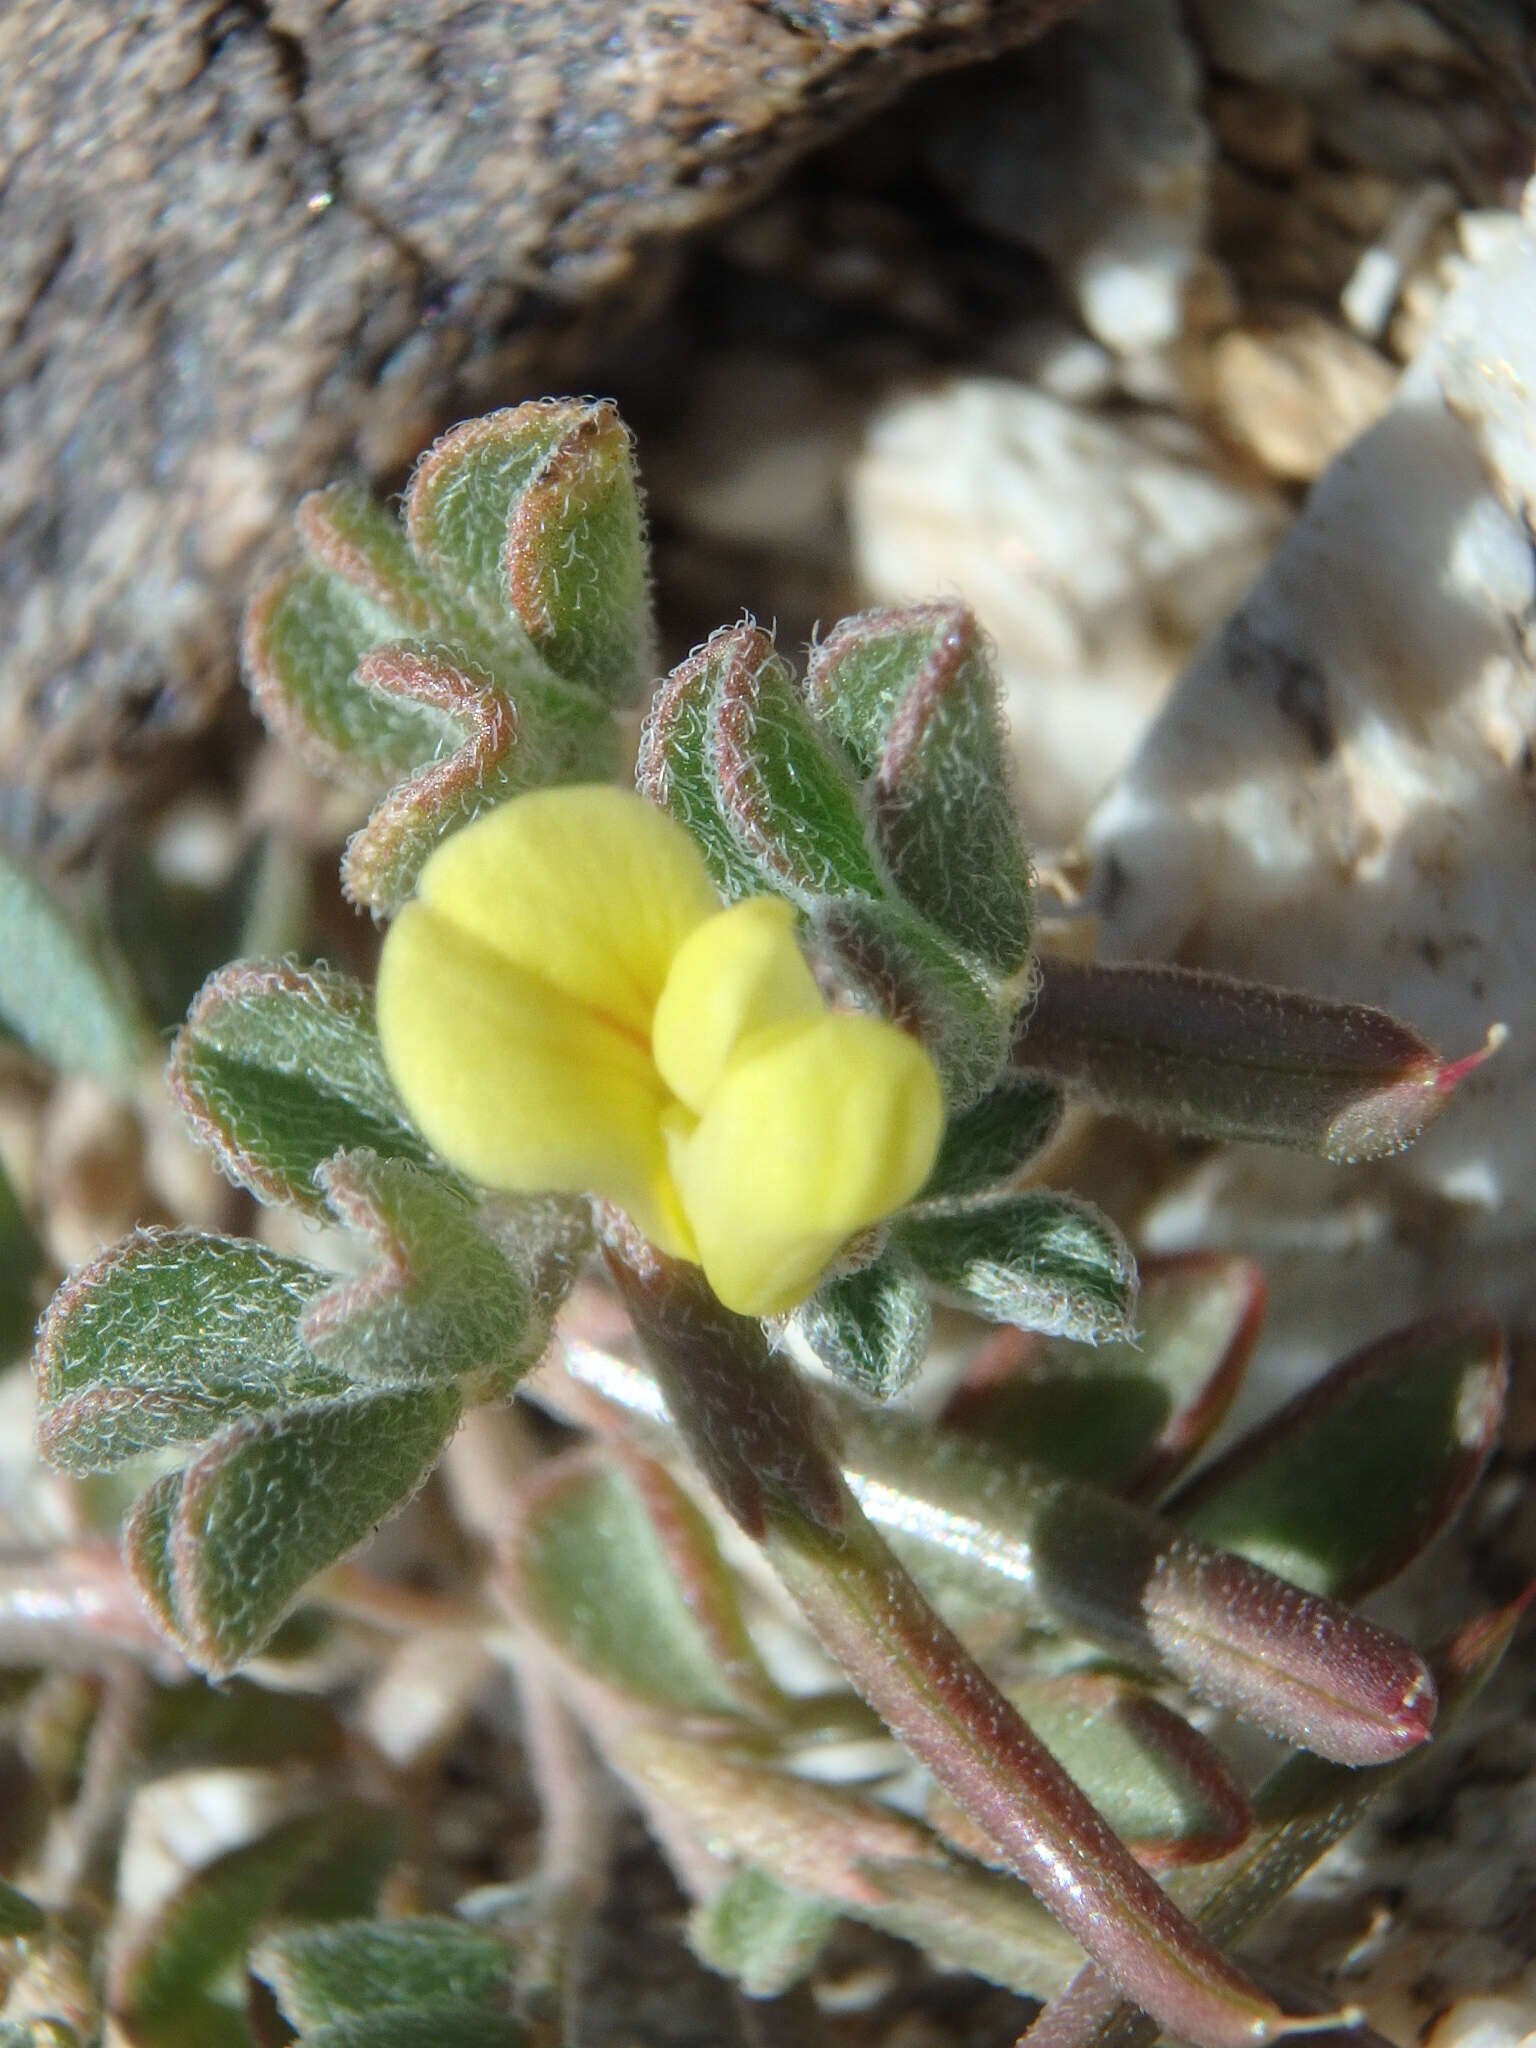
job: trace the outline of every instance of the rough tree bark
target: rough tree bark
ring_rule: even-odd
[[[581,337],[654,299],[682,236],[759,194],[795,157],[927,73],[1023,41],[1074,0],[566,0],[144,0],[11,0],[0,21],[0,396],[0,830],[83,835],[112,794],[105,765],[205,723],[233,674],[233,617],[256,554],[304,487],[346,469],[390,480],[442,423],[579,368]]]

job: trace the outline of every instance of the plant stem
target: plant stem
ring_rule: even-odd
[[[1126,1992],[1170,2028],[1204,2048],[1243,2048],[1286,2032],[1288,2019],[1174,1907],[933,1610],[862,1512],[823,1440],[821,1419],[811,1389],[766,1342],[759,1325],[721,1309],[695,1269],[664,1260],[626,1236],[609,1249],[612,1269],[674,1419],[693,1457],[740,1526],[757,1541],[831,1654],[904,1745],[990,1836],[1013,1869]]]

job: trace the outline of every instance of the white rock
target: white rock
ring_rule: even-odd
[[[1529,624],[1536,588],[1528,522],[1536,518],[1536,239],[1527,228],[1461,277],[1389,412],[1333,463],[1247,601],[1202,650],[1091,828],[1106,956],[1175,958],[1388,1006],[1453,1055],[1473,1049],[1496,1019],[1510,1025],[1510,1044],[1464,1085],[1447,1116],[1387,1174],[1386,1185],[1440,1198],[1439,1245],[1417,1259],[1418,1270],[1463,1294],[1518,1303],[1532,1298],[1530,1268],[1508,1254],[1536,1234],[1536,1157],[1529,1139],[1536,1094],[1536,926],[1530,880],[1536,869],[1536,670]],[[1354,1306],[1366,1327],[1404,1318],[1411,1304],[1364,1287],[1357,1267]],[[1337,1170],[1319,1169],[1319,1201]]]
[[[1183,289],[1203,244],[1211,141],[1201,108],[1202,82],[1174,0],[1102,0],[1069,22],[1026,60],[1022,89],[1011,89],[1005,70],[990,101],[968,99],[965,124],[935,138],[934,161],[973,215],[993,231],[1036,248],[1056,265],[1087,327],[1104,346],[1124,354],[1164,346],[1181,332]]]
[[[871,600],[894,602],[947,590],[969,602],[996,643],[1008,697],[1026,823],[1038,839],[1060,842],[1075,833],[1095,798],[1129,756],[1188,649],[1224,612],[1261,564],[1289,515],[1280,498],[1222,474],[1215,452],[1192,430],[1159,415],[1124,424],[1085,415],[1039,392],[1001,380],[965,379],[895,403],[876,416],[849,479],[849,510],[859,574]]]

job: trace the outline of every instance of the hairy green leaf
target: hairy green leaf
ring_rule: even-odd
[[[631,440],[615,408],[608,402],[568,406],[565,430],[515,500],[507,533],[505,567],[508,598],[529,636],[554,671],[613,703],[628,700],[652,672],[655,637],[651,614],[647,550]]]
[[[750,676],[777,659],[770,636],[746,622],[717,631],[667,678],[655,695],[642,732],[635,778],[640,793],[669,813],[690,832],[703,853],[716,885],[729,902],[762,892],[763,878],[737,841],[719,806],[713,769],[713,732],[718,700],[728,680],[736,691],[747,687]]]
[[[1022,1338],[1000,1337],[989,1346],[946,1409],[945,1420],[1000,1450],[1137,1497],[1155,1497],[1202,1447],[1227,1411],[1252,1350],[1262,1317],[1265,1291],[1261,1272],[1249,1261],[1216,1253],[1147,1263],[1141,1268],[1137,1337],[1087,1348],[1059,1338],[1032,1345]]]
[[[503,1555],[509,1582],[525,1619],[569,1662],[630,1702],[679,1713],[713,1716],[761,1715],[776,1699],[747,1636],[732,1585],[703,1516],[659,1466],[634,1458],[622,1466],[596,1453],[577,1453],[544,1468],[527,1489]]]
[[[892,1235],[936,1289],[989,1319],[1085,1342],[1124,1337],[1131,1327],[1136,1301],[1135,1261],[1116,1229],[1087,1205],[1051,1193],[1030,1193],[982,1198],[949,1211],[920,1211],[893,1225]]]
[[[253,1970],[271,1984],[286,2018],[301,2031],[398,2007],[481,2006],[493,2009],[507,2001],[510,1987],[510,1958],[506,1945],[494,1935],[456,1920],[419,1918],[394,1921],[349,1922],[282,1931],[266,1939],[252,1960]]]
[[[932,1319],[927,1293],[913,1267],[898,1253],[887,1250],[862,1270],[827,1279],[794,1315],[794,1329],[823,1365],[863,1391],[881,1400],[895,1394],[913,1378],[926,1354]]]
[[[805,905],[822,896],[879,896],[882,886],[869,853],[851,775],[820,735],[806,710],[788,665],[777,656],[722,665],[712,721],[712,771],[716,804],[740,846],[766,883]]]
[[[229,1966],[242,1957],[255,1930],[276,1911],[297,1912],[303,1886],[317,1868],[352,1856],[356,1835],[377,1811],[352,1802],[285,1821],[259,1838],[227,1852],[193,1872],[145,1926],[134,1929],[115,1949],[109,1966],[108,2003],[133,2040],[149,2048],[178,2048],[196,2038],[186,2022],[202,2015],[202,1997]]]
[[[812,1896],[792,1890],[761,1871],[749,1867],[738,1870],[714,1900],[695,1909],[689,1923],[689,1943],[695,1954],[711,1969],[736,1981],[750,1998],[779,1997],[809,1973],[838,1920],[838,1909]]]
[[[849,689],[864,702],[877,674],[888,674],[869,642],[892,636],[910,665],[908,679],[888,711],[866,797],[873,841],[904,897],[963,951],[980,956],[992,973],[1020,985],[1030,963],[1033,886],[1007,780],[998,685],[988,649],[972,615],[962,606],[927,609],[926,645],[914,611],[897,613],[894,628],[885,627],[878,612],[844,624],[823,648],[820,698],[826,698],[831,671],[847,671]]]
[[[946,1201],[978,1194],[1004,1192],[1055,1134],[1064,1107],[1061,1093],[1053,1083],[1028,1075],[1006,1075],[986,1095],[949,1118],[938,1157],[918,1200]]]
[[[1344,1162],[1380,1158],[1405,1148],[1443,1109],[1458,1078],[1483,1055],[1447,1066],[1418,1034],[1381,1011],[1170,966],[1084,965],[1054,958],[1045,964],[1041,985],[1015,1045],[1014,1064],[1054,1076],[1102,1106],[1148,1124],[1192,1136],[1262,1141],[1313,1151]]]
[[[442,722],[427,708],[401,703],[361,686],[356,678],[357,665],[373,647],[399,638],[402,623],[370,599],[318,566],[308,564],[279,573],[251,603],[245,621],[243,661],[246,678],[263,723],[308,764],[322,773],[378,780],[400,775],[434,755],[442,738]]]
[[[279,963],[237,963],[219,970],[207,981],[172,1049],[167,1082],[196,1134],[214,1153],[226,1174],[267,1201],[289,1201],[315,1215],[325,1214],[324,1195],[313,1179],[317,1167],[339,1149],[364,1148],[425,1163],[430,1155],[407,1121],[385,1070],[374,1024],[371,994],[360,984],[334,970]]]
[[[1352,1356],[1202,1472],[1167,1510],[1191,1534],[1256,1561],[1311,1591],[1359,1599],[1404,1569],[1461,1508],[1486,1464],[1502,1420],[1507,1379],[1507,1349],[1500,1329],[1482,1315],[1461,1311],[1414,1324]]]
[[[251,1242],[173,1231],[140,1233],[122,1241],[73,1275],[57,1293],[43,1320],[35,1360],[38,1444],[50,1462],[75,1472],[107,1469],[147,1450],[199,1440],[229,1421],[339,1392],[345,1381],[308,1352],[297,1328],[300,1314],[325,1286],[326,1276],[303,1262],[276,1255]]]
[[[435,1462],[460,1417],[460,1398],[455,1388],[432,1388],[337,1400],[241,1423],[206,1447],[185,1469],[169,1538],[175,1617],[190,1657],[213,1676],[225,1675],[262,1646],[313,1575],[352,1551],[415,1492]]]
[[[551,1304],[537,1299],[528,1261],[521,1270],[480,1228],[474,1199],[458,1185],[408,1161],[357,1150],[340,1154],[318,1169],[318,1181],[334,1214],[373,1240],[379,1260],[358,1279],[340,1284],[308,1305],[301,1325],[305,1340],[321,1360],[359,1385],[464,1380],[467,1399],[478,1402],[503,1392],[538,1359],[548,1336]]]
[[[63,1071],[87,1074],[116,1091],[132,1090],[153,1047],[148,1025],[122,966],[111,958],[103,943],[86,934],[30,873],[8,856],[0,852],[0,1020],[42,1060]]]

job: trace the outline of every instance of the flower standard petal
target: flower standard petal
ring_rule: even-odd
[[[830,1013],[761,1033],[728,1065],[693,1132],[668,1134],[671,1168],[705,1272],[720,1301],[738,1313],[760,1316],[783,1313],[809,1294],[824,1268],[851,1234],[894,1212],[918,1191],[931,1168],[943,1126],[942,1094],[932,1061],[916,1041],[886,1021],[863,1015]]]
[[[444,841],[427,861],[418,884],[418,899],[497,955],[617,1022],[648,1044],[654,1008],[678,948],[694,928],[721,908],[702,856],[683,826],[633,792],[606,785],[576,785],[531,792],[493,809]]]
[[[446,1160],[485,1186],[526,1191],[596,1192],[623,1206],[658,1247],[680,1257],[697,1256],[667,1171],[660,1119],[671,1102],[643,1039],[503,956],[430,905],[408,904],[388,933],[379,965],[377,1019],[386,1064],[411,1118]]]

